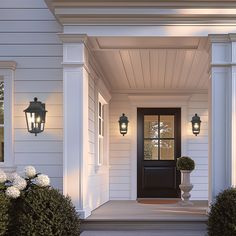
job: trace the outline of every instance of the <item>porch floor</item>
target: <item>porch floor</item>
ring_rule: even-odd
[[[102,220],[125,220],[127,221],[132,220],[151,221],[149,220],[160,221],[194,221],[192,220],[199,221],[207,221],[207,213],[208,205],[207,201],[192,201],[194,206],[182,206],[178,203],[170,204],[143,204],[133,200],[114,200],[106,203],[93,211],[91,216],[89,216],[85,221]]]

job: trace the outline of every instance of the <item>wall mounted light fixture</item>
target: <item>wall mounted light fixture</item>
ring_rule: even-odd
[[[44,130],[46,114],[47,111],[45,109],[45,104],[37,100],[37,96],[36,98],[35,96],[34,101],[30,101],[30,104],[28,108],[24,110],[26,118],[28,132],[33,133],[37,136],[37,134],[43,132]]]
[[[128,127],[128,122],[129,122],[127,117],[126,117],[124,113],[123,113],[121,117],[120,116],[118,123],[119,121],[120,133],[124,136],[126,133],[127,135]]]
[[[194,133],[196,137],[200,132],[201,121],[199,116],[196,114],[194,115],[196,116],[193,116],[191,121],[192,125],[192,129],[193,135]]]

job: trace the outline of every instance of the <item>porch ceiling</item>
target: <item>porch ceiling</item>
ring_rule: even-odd
[[[209,70],[208,37],[138,37],[91,37],[89,40],[96,59],[104,75],[105,79],[109,84],[112,92],[121,92],[162,91],[160,92],[173,91],[189,92],[202,90],[206,91],[208,87]]]

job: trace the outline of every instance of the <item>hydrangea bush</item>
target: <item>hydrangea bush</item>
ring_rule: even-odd
[[[12,236],[11,235],[17,236],[38,235],[36,236],[47,235],[49,236],[80,235],[80,223],[79,218],[75,209],[71,202],[70,198],[64,196],[57,190],[50,187],[50,180],[48,176],[37,172],[33,166],[27,166],[24,170],[24,177],[22,177],[16,173],[7,174],[1,170],[0,171],[0,235]]]

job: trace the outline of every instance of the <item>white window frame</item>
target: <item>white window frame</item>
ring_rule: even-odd
[[[107,137],[106,136],[106,121],[106,105],[107,103],[100,93],[98,93],[97,112],[97,165],[98,167],[103,165],[106,154],[105,146]],[[100,139],[102,142],[102,149],[103,147],[102,154],[102,158],[100,155],[100,147],[101,149],[100,143]],[[99,104],[101,104],[101,115],[100,117],[99,110]],[[101,132],[100,134],[99,123],[101,120]]]
[[[0,80],[4,82],[4,161],[0,163],[0,167],[4,169],[13,168],[15,163],[14,158],[14,150],[13,145],[14,141],[13,117],[14,99],[13,94],[14,96],[14,74],[16,67],[16,63],[13,61],[0,61]]]

